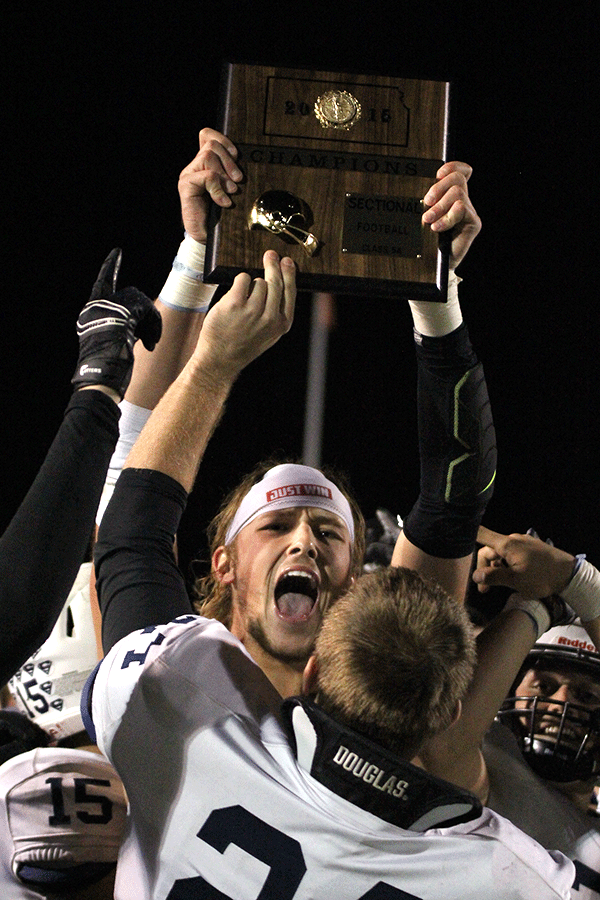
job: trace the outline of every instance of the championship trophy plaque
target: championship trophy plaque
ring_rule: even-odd
[[[421,225],[422,200],[446,157],[449,87],[447,82],[398,79],[394,77],[337,74],[294,69],[228,64],[225,70],[219,128],[236,144],[245,180],[232,198],[234,207],[222,210],[213,207],[214,218],[209,230],[204,280],[210,283],[230,283],[238,272],[260,273],[264,250],[271,249],[292,257],[298,266],[298,288],[370,296],[406,296],[416,299],[446,300],[448,254],[430,227]]]

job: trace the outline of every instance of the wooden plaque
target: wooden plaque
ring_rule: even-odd
[[[445,301],[447,282],[447,255],[435,234],[421,224],[422,200],[446,157],[449,83],[231,64],[225,68],[220,128],[236,144],[245,180],[234,198],[234,208],[220,210],[214,207],[207,248],[205,282],[228,283],[240,271],[261,272],[263,251],[271,248],[297,261],[299,288],[371,296],[388,295]]]

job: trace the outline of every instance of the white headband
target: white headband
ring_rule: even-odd
[[[226,534],[225,545],[229,544],[243,528],[259,515],[272,509],[285,509],[293,507],[315,507],[325,509],[339,516],[347,526],[352,543],[354,539],[354,522],[349,502],[339,489],[319,471],[307,466],[291,464],[283,464],[270,469],[261,480],[250,489],[243,499]]]

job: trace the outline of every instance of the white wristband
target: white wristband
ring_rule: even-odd
[[[124,399],[119,405],[121,414],[119,422],[119,438],[110,461],[105,483],[96,516],[96,525],[100,525],[102,518],[114,491],[114,487],[129,453],[151,414],[151,410],[135,405]]]
[[[415,330],[423,336],[440,337],[450,333],[460,326],[463,319],[458,297],[458,285],[461,280],[452,270],[449,275],[448,284],[447,301],[444,303],[428,301],[417,301],[409,300],[409,305],[412,313]]]
[[[600,571],[585,559],[580,557],[573,576],[565,588],[560,592],[560,596],[573,608],[583,622],[588,622],[600,616]]]
[[[205,255],[205,246],[196,241],[186,233],[173,262],[173,267],[159,295],[161,303],[174,309],[205,313],[210,304],[215,288],[204,284],[202,279]]]
[[[551,618],[548,610],[542,601],[526,599],[517,593],[513,593],[509,598],[503,610],[519,609],[530,617],[536,629],[536,639],[550,628],[551,624]]]

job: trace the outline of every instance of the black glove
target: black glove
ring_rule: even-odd
[[[89,301],[82,310],[77,321],[77,330],[80,352],[76,371],[71,383],[77,388],[90,385],[103,385],[117,391],[122,398],[131,379],[133,364],[133,346],[139,337],[147,349],[153,350],[161,335],[162,324],[160,314],[150,299],[134,287],[127,287],[116,292],[116,284],[123,252],[116,247],[105,259],[91,293]]]

